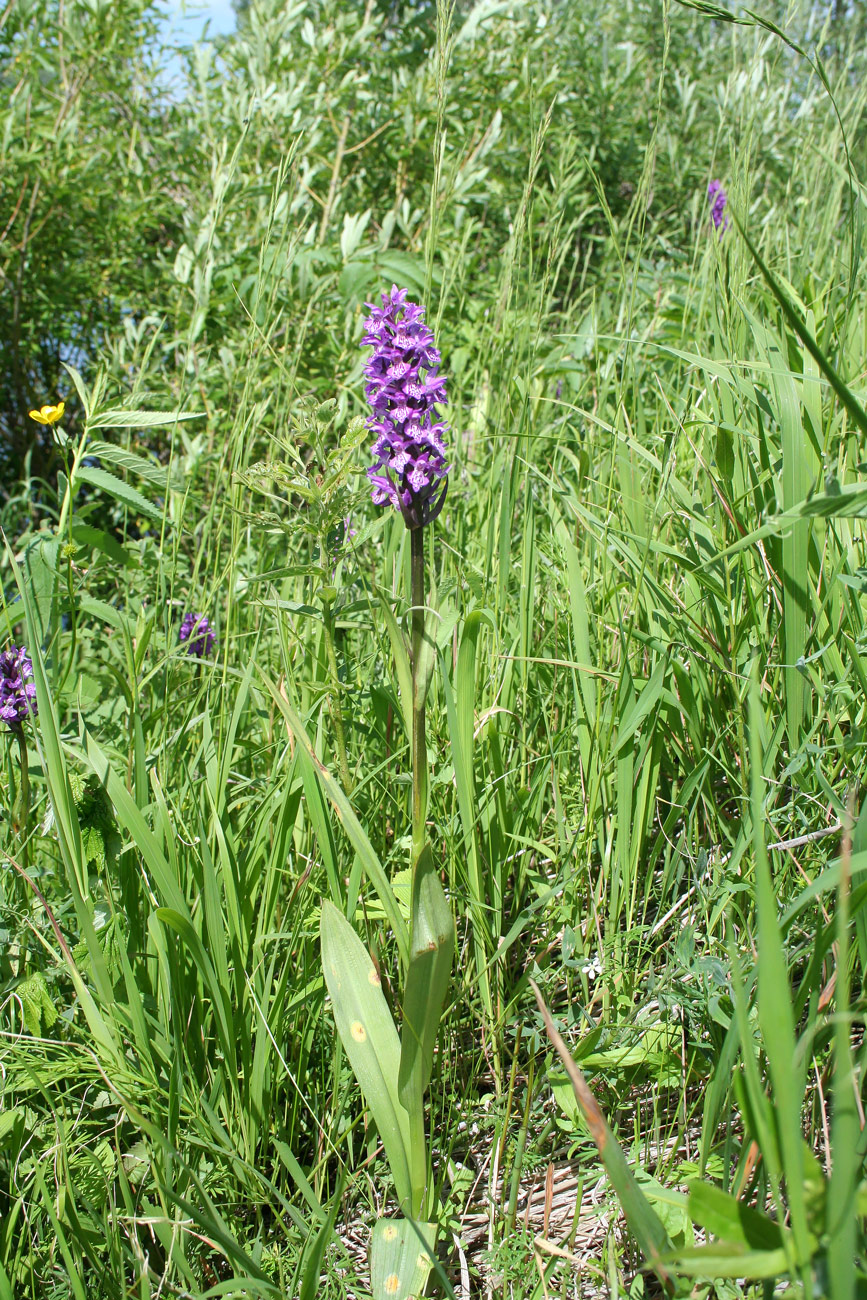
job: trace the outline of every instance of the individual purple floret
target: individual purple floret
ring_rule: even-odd
[[[29,715],[35,715],[37,711],[36,688],[32,680],[33,668],[25,647],[10,646],[0,654],[0,718],[14,731],[21,732],[23,723]]]
[[[708,198],[712,205],[711,210],[711,219],[721,238],[723,234],[729,225],[729,219],[725,212],[727,201],[727,195],[719,180],[712,180],[708,186]]]
[[[186,643],[186,649],[188,654],[200,657],[206,657],[210,655],[215,641],[215,634],[208,620],[205,615],[190,612],[185,615],[180,630],[179,637],[180,643]]]
[[[366,471],[373,487],[372,498],[377,506],[388,502],[401,511],[408,528],[415,529],[433,521],[440,511],[446,497],[448,468],[443,440],[448,425],[438,420],[435,406],[447,404],[445,380],[439,373],[440,353],[434,345],[434,334],[424,322],[424,307],[406,300],[408,291],[393,286],[390,294],[383,292],[381,308],[370,304],[362,344],[374,349],[363,370],[367,381],[365,393],[373,412],[366,423],[377,436],[373,449],[375,463]]]

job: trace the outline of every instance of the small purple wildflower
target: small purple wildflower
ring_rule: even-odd
[[[729,219],[725,212],[727,201],[727,194],[719,180],[712,180],[708,186],[708,198],[712,205],[711,210],[711,219],[715,227],[719,232],[720,239],[729,225]]]
[[[204,614],[190,612],[185,615],[180,630],[179,637],[180,643],[187,643],[187,653],[193,655],[204,658],[209,656],[213,648],[215,638],[215,634],[207,618]]]
[[[366,423],[377,436],[373,449],[375,463],[366,470],[373,488],[372,499],[379,506],[388,502],[401,511],[407,527],[414,529],[434,521],[446,498],[448,466],[442,438],[448,426],[437,419],[435,406],[447,404],[445,380],[439,373],[440,353],[434,345],[434,335],[424,321],[425,308],[407,300],[407,290],[393,286],[390,294],[382,293],[382,307],[367,304],[371,314],[366,320],[362,345],[375,349],[363,368],[367,383],[365,393],[373,412]]]
[[[32,680],[24,680],[33,677],[33,667],[25,647],[18,648],[13,645],[0,653],[0,717],[13,731],[20,732],[24,721],[30,715],[35,715],[37,711],[36,688]]]

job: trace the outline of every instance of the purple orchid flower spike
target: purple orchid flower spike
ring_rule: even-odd
[[[711,210],[711,219],[721,239],[725,231],[729,226],[729,218],[725,211],[727,203],[727,194],[719,180],[712,180],[708,186],[708,198],[712,205]]]
[[[211,625],[205,615],[189,612],[184,617],[179,634],[179,641],[186,644],[186,650],[187,654],[205,658],[211,654],[215,639],[215,634]]]
[[[22,733],[22,726],[27,717],[37,713],[36,687],[32,680],[33,674],[32,662],[25,648],[11,645],[0,654],[0,717],[12,731]]]
[[[381,308],[370,304],[362,345],[374,348],[365,366],[366,396],[373,411],[366,423],[377,436],[373,449],[374,464],[366,471],[373,488],[372,499],[377,506],[389,503],[401,511],[408,529],[416,529],[434,521],[445,502],[448,470],[443,438],[448,426],[437,418],[435,407],[447,404],[445,378],[439,374],[440,354],[434,344],[434,335],[424,321],[425,308],[407,300],[407,290],[393,286],[390,294],[383,292]]]

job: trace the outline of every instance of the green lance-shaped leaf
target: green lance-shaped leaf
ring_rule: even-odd
[[[398,1088],[399,1097],[409,1117],[410,1144],[409,1148],[412,1188],[412,1214],[423,1213],[427,1184],[427,1156],[424,1126],[424,1094],[430,1078],[433,1056],[443,1003],[450,975],[454,949],[454,923],[433,859],[430,846],[426,843],[413,870],[410,954],[404,997]]]
[[[320,935],[324,977],[332,1002],[337,1030],[356,1078],[374,1118],[394,1177],[396,1194],[402,1207],[410,1205],[409,1120],[398,1094],[400,1046],[396,1029],[383,995],[378,974],[366,949],[346,919],[332,903],[324,899],[321,910]]]
[[[609,1178],[622,1207],[630,1229],[647,1262],[669,1294],[674,1291],[672,1277],[662,1257],[673,1253],[673,1244],[663,1224],[642,1192],[592,1093],[557,1029],[535,982],[530,980],[549,1037],[559,1056],[572,1084],[576,1099],[585,1119]]]
[[[436,1230],[435,1223],[422,1223],[404,1219],[379,1219],[374,1226],[369,1251],[372,1300],[410,1300],[423,1295],[432,1264]]]
[[[444,999],[450,975],[454,950],[455,934],[452,915],[436,870],[430,845],[425,845],[413,875],[413,893],[411,903],[411,933],[409,966],[404,996],[399,1079],[399,1094],[404,1105],[409,1111],[411,1098],[422,1096],[429,1082],[436,1038]]]

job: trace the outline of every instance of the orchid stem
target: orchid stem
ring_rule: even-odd
[[[412,608],[411,631],[412,701],[412,862],[413,870],[426,843],[426,826],[428,778],[425,719],[425,706],[426,684],[423,680],[422,656],[426,622],[425,594],[424,527],[410,529],[411,549],[411,600]]]

